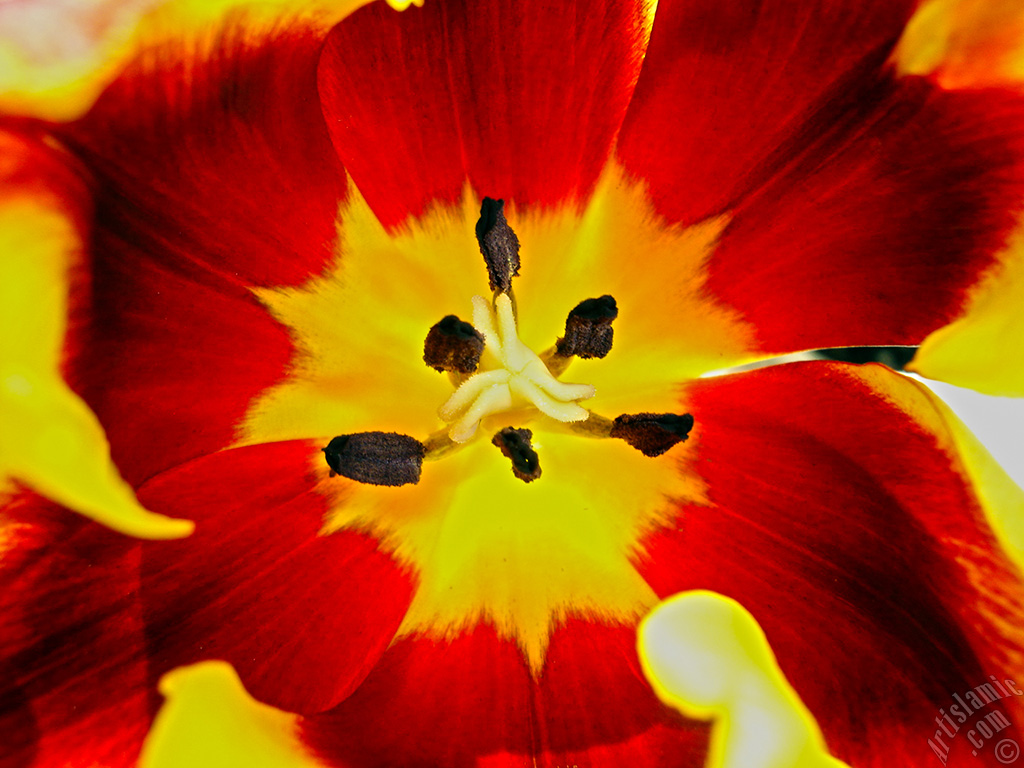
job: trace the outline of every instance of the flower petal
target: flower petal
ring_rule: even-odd
[[[57,120],[74,118],[82,114],[93,102],[102,88],[115,76],[120,66],[130,54],[136,26],[149,7],[157,4],[160,0],[94,0],[72,3],[55,0],[32,0],[0,4],[0,111],[10,114],[25,115]]]
[[[96,179],[96,225],[89,247],[93,290],[85,334],[89,352],[70,361],[71,378],[107,428],[115,459],[130,482],[138,484],[160,470],[229,445],[251,399],[283,377],[293,352],[288,333],[272,319],[250,290],[255,286],[296,284],[319,272],[333,256],[336,208],[346,191],[343,173],[335,162],[315,98],[315,66],[320,44],[314,31],[299,26],[256,44],[228,32],[215,49],[164,49],[134,64],[81,122],[61,129],[61,137]]]
[[[832,754],[852,765],[928,765],[935,758],[926,741],[935,734],[934,717],[954,702],[952,696],[989,681],[989,673],[1014,679],[1022,670],[1019,628],[1024,612],[1020,574],[999,549],[957,456],[948,451],[949,439],[907,413],[929,405],[904,399],[899,404],[875,382],[899,376],[876,366],[864,370],[836,364],[812,363],[776,367],[739,375],[696,382],[685,389],[684,398],[695,419],[699,466],[708,483],[710,504],[681,507],[676,528],[656,533],[646,542],[638,568],[660,597],[691,589],[710,589],[743,603],[761,625],[787,678],[817,720]],[[998,703],[1018,725],[1024,713],[1021,700],[1013,698]],[[966,738],[952,744],[952,765],[972,750]]]
[[[236,669],[254,697],[275,707],[298,712],[317,712],[338,703],[361,681],[394,636],[408,606],[412,589],[411,581],[378,546],[373,538],[349,530],[321,536],[326,502],[312,478],[312,461],[323,461],[318,447],[301,441],[233,449],[199,459],[159,475],[140,489],[140,496],[158,510],[187,510],[198,525],[187,546],[146,547],[143,552],[141,586],[154,675],[203,659],[227,659]]]
[[[916,78],[896,79],[886,60],[914,3],[768,2],[739,11],[731,4],[669,2],[659,4],[652,41],[618,144],[618,155],[628,171],[649,181],[654,208],[671,221],[690,224],[728,212],[733,218],[709,264],[709,291],[758,329],[762,351],[775,354],[821,347],[884,344],[915,345],[958,312],[966,288],[988,267],[1009,233],[1024,195],[1024,104],[1019,94],[997,91],[946,93]]]
[[[1024,222],[1017,229],[1006,248],[999,255],[999,262],[968,293],[961,316],[931,334],[924,340],[907,369],[927,377],[944,381],[993,395],[1006,396],[1024,396],[1024,367],[1018,363],[1024,356],[1024,325],[1021,321],[1020,307],[1024,304]]]
[[[813,150],[740,203],[709,264],[708,291],[737,309],[756,327],[763,347],[774,352],[849,345],[918,344],[931,331],[952,319],[960,310],[968,287],[989,267],[1013,229],[1024,193],[1024,97],[1000,91],[942,92],[920,79],[882,81],[862,114],[842,128],[846,132],[823,151]]]
[[[484,627],[447,643],[408,639],[400,640],[390,648],[361,687],[335,710],[307,719],[303,725],[303,739],[329,763],[360,766],[419,765],[473,766],[477,757],[512,751],[530,744],[530,707],[528,673],[525,661],[513,643],[501,641],[491,629]]]
[[[909,23],[896,51],[896,60],[901,72],[913,74],[935,74],[939,82],[951,89],[1024,82],[1024,7],[1015,0],[930,0],[922,4]]]
[[[686,714],[715,718],[707,768],[850,768],[830,757],[817,725],[782,674],[762,632],[753,617],[735,601],[713,592],[697,590],[675,595],[658,605],[643,621],[638,630],[638,649],[645,675],[662,700]]]
[[[486,624],[444,643],[415,638],[401,640],[391,648],[364,684],[336,709],[304,721],[303,738],[330,764],[358,766],[431,766],[511,768],[528,764],[549,767],[578,763],[593,768],[627,765],[645,768],[668,765],[701,766],[707,729],[686,723],[679,715],[660,704],[640,677],[633,627],[606,627],[575,620],[554,633],[546,667],[539,681],[532,678],[516,645],[500,639]]]
[[[109,240],[117,233],[125,243],[110,243],[123,259],[144,247],[148,258],[196,277],[219,276],[253,286],[296,284],[317,273],[332,255],[334,216],[346,190],[343,168],[336,163],[316,100],[315,72],[323,36],[313,27],[297,23],[253,39],[240,24],[221,29],[216,41],[173,41],[137,57],[81,121],[54,129],[96,179],[98,236]],[[95,246],[98,257],[114,261]]]
[[[23,494],[0,515],[0,735],[0,762],[19,768],[45,768],[58,765],[102,765],[111,768],[130,768],[134,763],[149,725],[151,711],[147,688],[144,637],[138,594],[138,542],[77,517],[32,494]]]
[[[209,37],[228,19],[242,19],[251,33],[260,34],[284,21],[302,21],[326,32],[334,23],[369,0],[261,0],[87,0],[81,3],[64,0],[32,0],[0,4],[0,111],[55,120],[75,120],[88,110],[103,89],[119,75],[123,66],[142,51],[168,41]],[[416,0],[387,0],[392,7],[401,9]]]
[[[323,765],[305,753],[296,737],[297,717],[260,703],[247,694],[234,670],[224,662],[208,661],[168,672],[158,684],[166,700],[148,736],[139,764],[140,768],[313,768]]]
[[[578,764],[603,768],[626,765],[648,768],[676,765],[702,767],[707,745],[708,731],[705,725],[685,719],[660,703],[642,676],[641,666],[636,652],[635,625],[609,625],[576,619],[570,620],[553,632],[547,665],[536,684],[535,705],[540,735],[534,752],[544,764],[553,766]]]
[[[827,131],[839,108],[856,102],[882,65],[913,10],[914,0],[866,0],[854,3],[837,0],[811,0],[799,3],[777,0],[756,3],[726,3],[715,0],[660,0],[640,79],[618,141],[618,155],[629,171],[648,180],[656,209],[669,219],[689,225],[724,212],[788,158],[779,153],[794,141],[807,118],[815,118],[817,128]],[[836,104],[836,91],[843,96]]]
[[[0,260],[0,410],[5,416],[0,439],[0,499],[10,480],[22,483],[76,511],[124,533],[153,539],[184,536],[193,530],[190,522],[170,519],[143,509],[112,463],[104,430],[86,404],[64,382],[61,369],[66,352],[80,344],[75,331],[66,339],[69,306],[78,302],[68,296],[87,292],[88,286],[79,271],[81,239],[89,212],[86,193],[62,154],[37,136],[0,132]]]
[[[909,377],[895,377],[886,375],[885,371],[870,366],[858,369],[858,374],[870,386],[888,400],[899,407],[923,429],[936,435],[942,450],[948,454],[958,456],[962,464],[961,472],[974,488],[989,525],[1005,552],[1024,570],[1024,491],[999,464],[988,450],[936,393]],[[1008,401],[1008,406],[1017,407],[1018,401]]]
[[[336,150],[376,215],[389,229],[422,212],[432,200],[458,201],[467,179],[479,193],[527,204],[550,205],[591,188],[598,178],[632,92],[649,28],[647,2],[550,3],[543,0],[476,2],[437,0],[397,15],[378,5],[364,7],[338,25],[328,38],[319,74],[324,111]]]

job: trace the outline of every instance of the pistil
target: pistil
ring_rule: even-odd
[[[596,389],[590,385],[564,383],[555,378],[537,355],[519,339],[510,297],[505,293],[497,295],[492,308],[482,296],[473,297],[473,325],[484,337],[485,349],[494,355],[501,367],[475,374],[465,381],[439,410],[440,419],[452,425],[448,436],[457,443],[465,443],[473,437],[481,420],[490,415],[510,410],[517,399],[533,406],[542,413],[560,422],[574,422],[586,420],[590,413],[575,402],[594,396]]]

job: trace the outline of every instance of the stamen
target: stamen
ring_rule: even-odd
[[[423,359],[431,367],[440,372],[472,373],[477,369],[484,347],[484,336],[469,323],[462,321],[455,315],[448,315],[430,329],[425,341]]]
[[[491,291],[506,293],[511,289],[511,278],[519,274],[520,263],[519,256],[520,245],[517,236],[508,224],[503,212],[504,201],[485,197],[482,203],[480,217],[476,225],[476,235],[487,266]]]
[[[433,433],[426,438],[423,442],[425,452],[424,461],[435,461],[444,458],[461,446],[449,437],[447,428]]]
[[[503,454],[511,460],[513,472],[516,477],[528,483],[540,477],[541,471],[538,454],[533,450],[531,443],[532,433],[529,429],[517,429],[510,427],[506,427],[492,437],[492,443],[500,449]]]
[[[423,444],[408,435],[373,431],[335,437],[322,449],[333,476],[337,474],[362,483],[384,486],[398,486],[418,483],[425,451]]]
[[[447,372],[456,389],[437,411],[446,426],[420,441],[399,433],[367,432],[335,437],[323,450],[332,474],[383,487],[418,483],[423,461],[440,459],[472,440],[483,423],[530,423],[547,419],[562,423],[568,430],[593,438],[620,438],[647,456],[659,456],[687,438],[695,420],[690,414],[624,414],[612,420],[591,412],[578,403],[597,394],[594,386],[564,382],[559,379],[574,358],[604,358],[611,351],[618,308],[611,294],[581,301],[567,316],[564,335],[540,357],[519,338],[515,295],[512,291],[512,279],[520,273],[519,240],[504,216],[504,200],[484,197],[475,231],[494,295],[490,300],[478,295],[472,297],[472,323],[449,314],[431,327],[424,342],[423,360],[436,371]],[[491,439],[512,462],[514,475],[527,483],[540,477],[539,460],[531,445],[532,431],[508,425]]]
[[[610,431],[610,437],[622,439],[648,457],[660,456],[678,443],[686,440],[694,424],[694,419],[691,414],[678,415],[669,413],[665,414],[642,413],[621,415],[615,419]]]
[[[604,358],[612,349],[613,333],[612,322],[617,316],[618,312],[615,300],[611,295],[605,295],[598,298],[587,299],[579,303],[568,315],[565,328],[565,336],[557,341],[556,346],[557,354],[563,357]]]

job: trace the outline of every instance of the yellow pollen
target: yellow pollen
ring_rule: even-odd
[[[481,421],[488,416],[510,410],[523,404],[531,405],[544,414],[562,423],[584,421],[590,413],[574,401],[592,398],[597,392],[592,385],[560,383],[551,373],[539,357],[519,339],[514,312],[509,296],[503,293],[498,296],[492,309],[481,295],[473,296],[473,326],[485,337],[485,350],[498,365],[473,375],[463,382],[439,410],[440,419],[452,425],[448,433],[453,442],[465,443],[474,436]]]

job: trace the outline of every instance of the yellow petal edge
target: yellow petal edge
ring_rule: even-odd
[[[169,40],[194,39],[214,33],[229,17],[249,28],[268,27],[283,19],[301,21],[326,29],[368,1],[364,0],[319,0],[311,2],[281,0],[93,0],[72,5],[46,0],[0,4],[0,113],[34,117],[58,121],[73,120],[84,114],[128,61],[142,49]],[[422,4],[423,0],[386,0],[396,10]]]
[[[980,87],[1024,82],[1024,5],[1018,0],[930,0],[921,5],[908,24],[895,52],[895,63],[901,74],[920,75],[934,75],[943,86],[949,88]]]
[[[924,342],[909,369],[924,376],[999,396],[1024,396],[1024,367],[1018,362],[1024,358],[1024,330],[1019,309],[1024,301],[1024,220],[1000,258],[1000,264],[981,279],[971,291],[961,318],[932,334]],[[948,89],[994,86],[1021,87],[1024,83],[1024,4],[1018,0],[930,0],[921,6],[908,25],[893,57],[901,74],[931,76]]]
[[[781,673],[761,629],[751,615],[735,601],[713,592],[697,591],[678,594],[658,605],[639,625],[638,647],[645,675],[661,699],[690,717],[717,718],[707,768],[849,768],[829,755],[815,721]],[[166,699],[144,744],[139,768],[321,768],[322,764],[306,751],[297,736],[299,717],[256,701],[246,692],[234,669],[224,661],[207,661],[174,670],[160,679],[159,690]]]
[[[958,470],[973,487],[986,518],[1003,550],[1015,563],[1019,569],[1024,570],[1024,491],[1016,484],[982,444],[945,403],[924,384],[879,365],[867,365],[851,369],[851,374],[870,386],[876,393],[905,412],[935,438],[939,448],[949,456]]]
[[[132,536],[155,539],[176,538],[191,534],[195,524],[155,514],[143,508],[113,465],[104,431],[92,411],[63,381],[59,371],[67,314],[67,271],[79,242],[72,223],[62,214],[33,199],[11,199],[0,205],[0,410],[4,427],[0,433],[0,498],[14,492],[19,483],[110,528]]]
[[[638,650],[644,674],[660,699],[693,719],[715,719],[706,768],[841,768],[847,765],[829,754],[816,722],[780,670],[764,634],[752,615],[735,600],[707,590],[681,592],[660,603],[641,623],[638,630]]]
[[[247,693],[234,669],[224,661],[207,661],[174,670],[164,675],[159,682],[159,690],[166,699],[144,743],[139,768],[314,768],[321,768],[322,764],[305,751],[296,734],[298,716],[258,702]]]
[[[1015,233],[996,266],[971,290],[963,317],[933,333],[924,341],[907,369],[921,375],[996,396],[1024,396],[1024,325],[1020,309],[1024,304],[1024,225]]]

